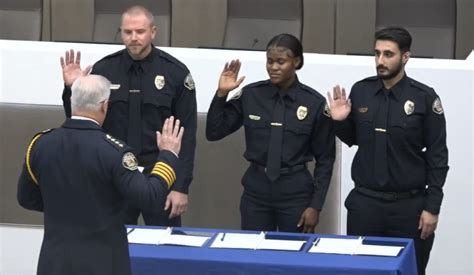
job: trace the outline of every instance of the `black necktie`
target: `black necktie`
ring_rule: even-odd
[[[130,70],[129,103],[129,115],[128,132],[128,136],[127,143],[134,149],[134,153],[139,154],[142,148],[141,143],[142,134],[141,115],[141,75],[143,71],[139,63],[134,63]]]
[[[285,105],[282,96],[278,95],[276,98],[276,100],[273,112],[273,119],[271,123],[271,130],[268,150],[267,157],[266,169],[266,173],[268,177],[271,181],[275,181],[280,175],[281,161],[281,156],[283,133],[283,128]]]
[[[381,95],[379,95],[379,108],[375,118],[375,155],[374,162],[375,170],[374,172],[376,183],[382,187],[388,184],[389,180],[388,166],[387,155],[387,137],[388,131],[387,126],[389,106],[389,91],[383,90]]]

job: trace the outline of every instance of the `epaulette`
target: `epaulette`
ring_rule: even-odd
[[[127,145],[122,141],[108,134],[105,134],[104,139],[116,149],[120,151],[122,151],[126,149]]]
[[[412,86],[422,91],[429,93],[430,95],[434,95],[432,93],[433,89],[430,87],[424,84],[413,79],[409,78],[410,87],[411,86]]]
[[[101,59],[96,62],[96,63],[100,63],[102,61],[118,56],[122,54],[125,49],[121,50],[120,50],[111,54],[105,56]]]
[[[164,51],[160,49],[157,49],[159,53],[160,57],[162,57],[172,63],[176,65],[183,70],[183,73],[187,74],[189,71],[185,64],[180,61],[171,55]]]
[[[317,98],[322,99],[324,98],[321,94],[309,86],[306,85],[302,83],[300,83],[300,85],[301,89],[307,92],[312,95],[316,96]]]
[[[244,87],[243,88],[243,89],[247,88],[260,87],[258,86],[268,85],[270,81],[268,80],[261,80],[263,81],[259,81],[252,83],[249,84]]]
[[[358,81],[355,83],[359,83],[369,81],[376,81],[380,78],[377,76],[370,76],[372,77],[368,77]]]
[[[55,129],[47,129],[45,130],[44,130],[35,134],[31,140],[29,144],[27,149],[25,163],[27,168],[28,174],[29,172],[30,177],[33,181],[35,183],[38,185],[38,181],[35,176],[31,167],[31,154],[33,147],[36,142],[40,137],[53,131]]]

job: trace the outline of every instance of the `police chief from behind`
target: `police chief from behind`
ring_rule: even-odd
[[[124,200],[133,206],[152,211],[159,211],[163,209],[168,191],[173,185],[178,174],[179,154],[184,130],[178,121],[171,117],[165,121],[161,134],[157,133],[157,140],[160,153],[150,174],[146,176],[138,171],[137,160],[130,147],[123,142],[104,132],[101,126],[105,119],[110,91],[110,82],[102,76],[92,75],[78,78],[72,86],[71,106],[72,110],[72,117],[67,119],[61,127],[36,134],[28,146],[25,160],[18,184],[17,198],[20,205],[27,209],[44,212],[44,236],[38,264],[37,274],[46,275],[106,275],[131,274],[127,236],[123,221]]]

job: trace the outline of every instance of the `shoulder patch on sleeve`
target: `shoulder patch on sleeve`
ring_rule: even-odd
[[[441,101],[439,97],[438,97],[433,101],[432,108],[433,112],[439,115],[440,115],[444,113],[444,109],[443,109]]]
[[[120,151],[123,151],[121,150],[125,149],[126,145],[123,141],[120,140],[115,138],[108,134],[107,133],[104,137],[104,138],[109,144],[113,145],[113,147]]]
[[[227,96],[226,101],[227,102],[232,100],[239,99],[241,97],[242,93],[242,88],[239,87],[235,89],[230,91]]]
[[[325,116],[329,117],[329,118],[331,117],[329,105],[328,105],[326,101],[323,112]]]
[[[195,90],[195,84],[193,79],[191,73],[188,73],[184,80],[184,85],[187,89],[191,91]]]
[[[126,152],[122,157],[122,163],[123,167],[131,171],[134,171],[138,169],[138,163],[137,159],[133,153],[131,152]]]

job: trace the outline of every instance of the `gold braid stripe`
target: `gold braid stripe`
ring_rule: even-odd
[[[167,180],[168,184],[172,183],[173,181],[173,179],[168,172],[163,169],[164,168],[159,167],[155,167],[152,171],[152,173],[159,173],[164,175],[166,180]]]
[[[159,167],[166,170],[167,171],[168,171],[171,176],[174,182],[175,179],[176,181],[176,175],[173,168],[169,165],[163,162],[158,162],[155,167]]]
[[[174,170],[168,164],[161,162],[157,162],[159,163],[156,163],[151,173],[162,177],[167,183],[169,189],[173,184],[176,179],[176,176]]]
[[[34,183],[38,185],[38,182],[36,178],[33,173],[30,163],[30,160],[32,148],[37,139],[43,134],[39,134],[33,138],[28,147],[26,155],[26,164],[28,172],[30,176]]]
[[[154,172],[156,171],[152,172],[152,174],[157,175],[161,177],[166,181],[168,188],[169,189],[171,187],[172,183],[168,177],[163,173],[160,171],[158,171]]]

